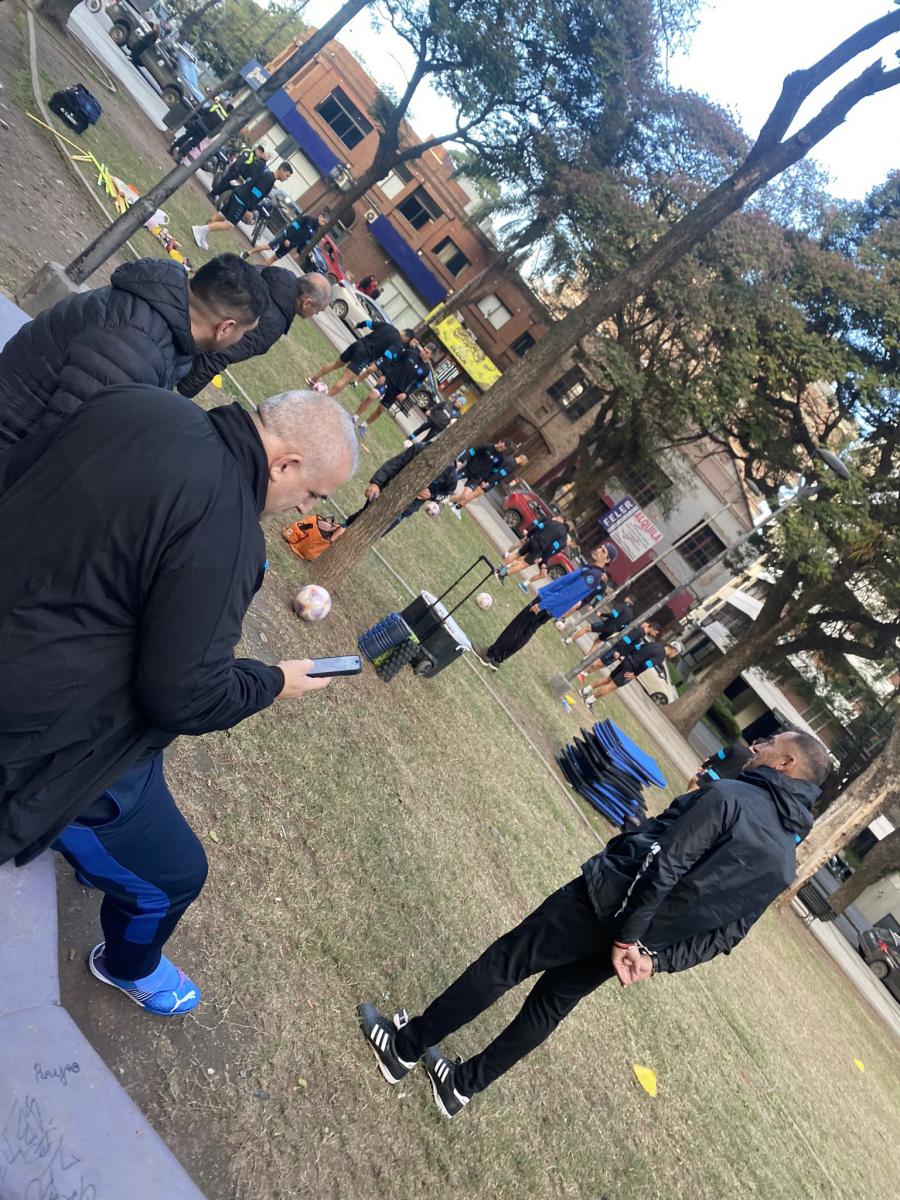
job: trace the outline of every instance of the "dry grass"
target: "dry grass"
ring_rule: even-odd
[[[228,733],[180,743],[169,758],[172,787],[206,845],[212,865],[209,886],[177,933],[172,949],[205,987],[206,1005],[181,1027],[137,1022],[104,996],[90,1009],[126,1030],[120,1048],[106,1052],[142,1105],[214,1200],[268,1200],[304,1196],[353,1200],[471,1197],[584,1200],[865,1198],[890,1191],[898,1113],[898,1050],[790,915],[767,916],[733,958],[623,993],[608,986],[583,1003],[547,1045],[450,1125],[436,1118],[419,1073],[393,1091],[383,1084],[354,1026],[358,1000],[417,1008],[492,939],[575,872],[597,843],[516,727],[495,704],[477,676],[460,663],[429,682],[406,674],[386,687],[368,669],[359,680],[338,680],[315,700],[275,707]],[[303,575],[269,523],[272,571],[247,621],[246,650],[266,658],[347,652],[359,632],[407,599],[391,574],[371,555],[345,580],[335,612],[322,626],[303,626],[290,615],[289,598]],[[438,527],[420,514],[381,542],[380,549],[413,587],[440,588],[487,547],[472,523],[442,516]],[[490,683],[551,752],[578,726],[551,697],[544,680],[569,659],[552,629],[546,629]],[[264,359],[238,368],[241,382],[256,398],[296,382],[330,350],[312,326],[295,323],[295,331]],[[156,177],[166,160],[153,140],[138,154],[124,138],[125,116],[110,102],[94,143],[112,169],[140,185]],[[492,637],[525,600],[508,584],[487,614],[467,604],[460,620],[475,639]],[[372,432],[362,474],[337,499],[346,508],[358,505],[366,475],[401,442],[394,423],[382,419]],[[464,1054],[483,1044],[522,1000],[516,993],[454,1039],[450,1050]],[[205,201],[187,188],[166,207],[185,225],[203,215]],[[651,1065],[659,1075],[660,1095],[651,1101],[634,1084],[632,1063]],[[612,699],[606,710],[640,741],[647,741]],[[682,782],[663,759],[672,793]],[[610,829],[594,814],[592,827],[606,837]]]

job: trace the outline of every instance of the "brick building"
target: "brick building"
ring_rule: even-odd
[[[390,172],[356,204],[353,217],[332,233],[353,278],[374,274],[383,288],[379,302],[398,325],[416,325],[438,304],[483,271],[497,253],[490,229],[471,222],[480,198],[474,187],[457,173],[447,152],[441,146]],[[334,41],[267,102],[268,114],[253,128],[253,137],[267,145],[275,158],[289,161],[295,173],[283,187],[307,213],[333,210],[343,188],[366,169],[374,157],[378,134],[373,114],[378,98],[378,86],[356,59],[339,43]],[[442,356],[434,368],[444,393],[473,399],[545,334],[552,319],[543,304],[516,272],[509,272],[494,278],[435,330]],[[242,72],[250,87],[259,87],[268,71],[252,62]],[[273,70],[296,48],[293,42],[268,65]],[[421,141],[409,126],[403,126],[402,142]]]

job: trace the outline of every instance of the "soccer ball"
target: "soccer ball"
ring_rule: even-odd
[[[328,394],[329,388],[327,384],[322,381],[316,381],[312,386],[312,391],[324,394]]]
[[[294,610],[301,619],[308,621],[317,621],[326,617],[330,612],[332,605],[332,600],[328,591],[320,586],[313,584],[308,584],[300,588],[294,599]]]
[[[493,603],[493,598],[491,594],[487,592],[480,592],[475,599],[476,605],[481,609],[489,609]]]
[[[431,517],[437,517],[440,513],[440,506],[435,500],[430,500],[425,503],[424,510],[427,515]]]

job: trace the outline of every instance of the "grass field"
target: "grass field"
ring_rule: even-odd
[[[209,851],[210,883],[172,941],[172,954],[201,982],[207,1002],[181,1025],[144,1021],[119,997],[93,990],[76,963],[63,963],[64,996],[131,1091],[212,1200],[280,1200],[304,1196],[352,1200],[470,1197],[498,1200],[744,1200],[860,1200],[891,1192],[900,1103],[898,1049],[790,914],[769,914],[732,958],[622,992],[608,985],[580,1006],[546,1046],[473,1103],[457,1123],[440,1122],[420,1073],[392,1091],[383,1083],[355,1028],[354,1005],[362,999],[416,1010],[493,938],[576,872],[611,829],[594,814],[588,827],[477,673],[460,663],[428,682],[406,673],[386,687],[368,670],[300,704],[278,704],[229,733],[180,742],[168,758],[172,788]],[[247,619],[244,650],[267,659],[348,652],[359,632],[408,599],[390,571],[371,554],[344,580],[333,615],[318,627],[301,624],[290,613],[290,597],[304,576],[270,520],[267,524],[271,571]],[[379,549],[410,586],[438,590],[487,547],[471,520],[418,515],[379,543]],[[544,681],[572,658],[550,627],[489,682],[545,751],[552,751],[579,726],[553,699]],[[141,187],[167,166],[161,142],[151,129],[138,152],[131,107],[109,102],[93,144],[113,171]],[[255,399],[296,384],[331,351],[314,327],[297,322],[289,339],[235,374]],[[373,428],[360,474],[336,499],[346,510],[357,505],[370,470],[401,445],[397,428],[385,418]],[[525,600],[508,584],[487,614],[466,604],[460,621],[475,639],[492,637]],[[485,1043],[522,1000],[519,992],[455,1037],[448,1049],[464,1055]],[[206,211],[195,187],[166,203],[179,232]],[[638,1089],[631,1067],[649,1065],[660,1077],[655,1101]],[[650,798],[656,809],[683,783],[661,757],[671,788]],[[645,741],[613,699],[600,709]],[[89,945],[90,929],[70,923],[65,936]]]

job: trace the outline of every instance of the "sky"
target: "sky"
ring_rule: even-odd
[[[785,74],[812,63],[861,26],[890,11],[894,0],[721,0],[708,0],[688,49],[669,62],[669,78],[673,85],[705,94],[730,111],[749,135],[754,136],[777,98]],[[812,155],[830,176],[832,192],[845,199],[861,198],[892,169],[900,167],[900,86],[864,100],[851,114],[844,126],[832,132]],[[375,80],[402,89],[409,66],[409,50],[401,40],[385,32],[373,36],[368,10],[363,10],[338,38],[362,60]],[[421,89],[412,109],[412,123],[421,136],[445,132],[453,122],[452,108],[441,97]],[[828,98],[877,56],[870,50],[816,94],[816,100]],[[340,8],[339,0],[310,0],[303,16],[312,25],[319,26]],[[884,65],[895,66],[894,51],[900,51],[900,35],[889,45]],[[799,116],[810,115],[815,107],[810,103]]]

